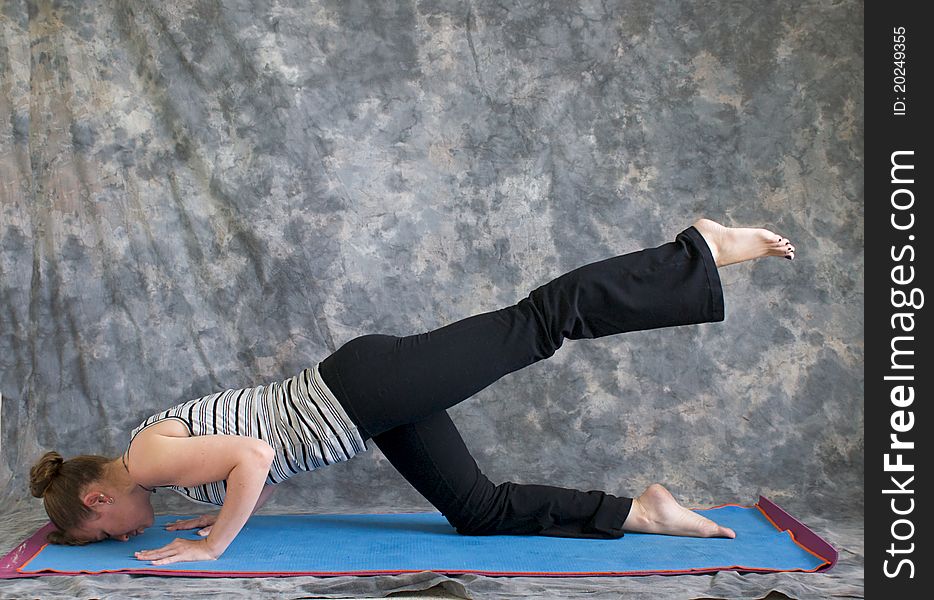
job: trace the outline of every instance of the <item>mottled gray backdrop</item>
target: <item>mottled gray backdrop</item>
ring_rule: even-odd
[[[507,377],[451,411],[476,459],[494,481],[541,482],[632,495],[659,480],[690,506],[749,501],[764,493],[829,537],[862,521],[863,372],[862,2],[795,2],[193,1],[0,1],[0,368],[2,372],[2,506],[40,519],[39,503],[25,491],[29,466],[45,450],[116,455],[126,447],[129,431],[150,414],[190,398],[290,377],[361,333],[411,334],[514,303],[548,279],[588,262],[666,242],[701,215],[732,225],[762,225],[793,239],[797,260],[769,259],[723,269],[726,322],[568,343],[554,358]],[[430,509],[376,451],[285,483],[268,506],[271,512]],[[157,512],[195,508],[168,493],[157,495]],[[2,553],[20,540],[3,539]]]

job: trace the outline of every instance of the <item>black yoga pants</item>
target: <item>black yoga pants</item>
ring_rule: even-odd
[[[463,534],[532,534],[587,538],[615,538],[623,535],[622,527],[633,500],[598,491],[581,491],[543,485],[527,485],[508,482],[495,485],[481,472],[446,411],[507,374],[553,355],[566,339],[594,338],[631,331],[724,320],[722,287],[710,249],[694,226],[678,234],[674,242],[582,266],[543,285],[513,306],[466,318],[435,330],[411,336],[365,335],[347,342],[318,366],[322,377],[366,439],[371,438],[397,470]]]

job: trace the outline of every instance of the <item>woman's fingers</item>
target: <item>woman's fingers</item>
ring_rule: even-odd
[[[214,515],[203,515],[198,517],[187,519],[178,520],[165,526],[167,530],[190,529],[212,525],[216,518],[210,518]]]
[[[208,547],[205,540],[189,540],[177,537],[172,543],[158,549],[136,552],[135,556],[138,560],[151,561],[151,565],[161,565],[185,561],[215,560],[217,556]]]
[[[140,551],[136,553],[136,558],[143,560],[156,560],[168,558],[177,555],[180,548],[179,540],[177,539],[167,545],[157,549]]]
[[[203,536],[207,536],[209,535],[211,531],[213,526],[211,525],[206,527],[205,527],[198,531],[198,535]]]
[[[172,544],[170,544],[161,548],[150,550],[139,551],[135,553],[136,558],[143,560],[151,560],[160,559],[174,554],[174,550],[172,548]]]

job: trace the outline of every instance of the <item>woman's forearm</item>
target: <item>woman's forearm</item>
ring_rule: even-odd
[[[272,459],[272,454],[263,455],[257,454],[244,459],[232,469],[227,479],[227,488],[224,504],[219,513],[217,519],[205,541],[217,558],[222,554],[240,531],[255,509],[260,504],[260,499]]]

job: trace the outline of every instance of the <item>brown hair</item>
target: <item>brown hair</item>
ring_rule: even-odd
[[[50,519],[58,530],[50,532],[46,540],[52,544],[83,545],[88,542],[75,538],[69,531],[80,526],[94,515],[94,511],[84,504],[80,496],[85,486],[102,479],[105,465],[112,461],[104,456],[91,455],[81,455],[66,461],[58,452],[50,451],[45,453],[30,470],[30,491],[34,497],[42,498],[45,509]]]

